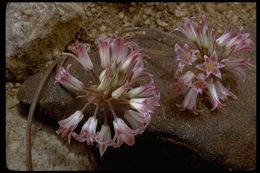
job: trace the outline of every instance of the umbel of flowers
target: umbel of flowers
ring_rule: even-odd
[[[250,57],[246,56],[242,56],[241,52],[249,51],[252,47],[253,43],[249,37],[249,33],[246,33],[242,26],[239,33],[227,30],[218,38],[216,36],[213,29],[209,28],[206,17],[201,17],[199,23],[193,22],[193,18],[186,19],[184,23],[178,26],[174,31],[179,31],[187,37],[187,42],[182,47],[176,42],[175,47],[176,59],[178,63],[178,67],[176,73],[177,82],[174,85],[174,90],[177,92],[185,95],[183,102],[176,105],[182,110],[188,109],[192,111],[197,115],[199,111],[196,106],[197,98],[199,95],[206,94],[212,104],[211,110],[214,110],[220,107],[229,96],[236,100],[237,97],[221,83],[223,79],[222,74],[223,72],[232,73],[234,78],[242,81],[246,81],[246,69],[252,65],[249,63]]]
[[[69,73],[70,63],[66,68],[62,66],[64,61],[60,63],[57,69],[57,73],[54,81],[69,90],[83,93],[86,98],[86,103],[81,110],[77,110],[67,118],[58,122],[60,126],[56,132],[63,137],[68,137],[69,144],[72,137],[81,142],[85,142],[89,145],[96,145],[99,149],[101,156],[104,154],[108,146],[119,147],[124,143],[128,145],[134,145],[136,134],[142,134],[151,120],[152,115],[156,112],[156,107],[159,106],[159,100],[160,96],[157,88],[154,83],[152,75],[145,70],[143,59],[146,57],[143,53],[141,48],[133,42],[127,42],[122,38],[101,38],[97,40],[102,69],[102,72],[98,75],[89,56],[85,45],[77,41],[75,44],[69,47],[72,53],[65,52],[62,54],[63,58],[71,57],[78,61],[85,69],[84,73],[91,73],[96,82],[93,86],[88,87],[81,81]],[[73,132],[82,120],[84,116],[84,112],[91,103],[96,106],[95,110],[82,127],[79,134]]]

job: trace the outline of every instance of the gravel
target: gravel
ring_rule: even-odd
[[[94,17],[101,11],[93,9],[104,9],[98,18],[102,20],[96,20],[92,27],[87,29],[87,33],[92,33],[89,35],[82,34],[81,36],[90,42],[94,43],[97,38],[101,35],[111,35],[125,29],[129,29],[134,27],[155,28],[168,32],[180,24],[186,18],[191,17],[195,17],[197,18],[203,15],[207,16],[209,24],[222,29],[225,26],[231,25],[237,27],[241,25],[246,26],[251,23],[255,23],[256,17],[256,3],[158,3],[160,2],[150,3],[132,2],[134,3],[89,3],[92,10],[87,11],[87,16],[91,16],[85,21],[85,26],[92,22]],[[106,25],[106,30],[100,29],[94,35],[91,31],[102,27],[102,25]]]

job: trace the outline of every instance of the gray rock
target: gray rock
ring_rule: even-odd
[[[185,112],[179,112],[175,103],[181,103],[183,98],[176,95],[172,92],[171,85],[174,80],[173,76],[176,69],[176,64],[174,56],[165,56],[173,52],[174,41],[171,39],[162,39],[163,35],[154,34],[152,35],[142,35],[131,38],[131,40],[135,41],[143,47],[162,51],[165,54],[157,55],[148,51],[150,58],[146,63],[148,70],[154,74],[155,82],[159,86],[161,94],[159,113],[153,117],[151,124],[148,127],[147,132],[157,136],[162,140],[185,146],[189,148],[208,160],[213,161],[231,169],[251,170],[256,168],[256,82],[256,73],[252,72],[248,74],[247,82],[233,86],[235,89],[235,94],[240,98],[237,100],[228,100],[226,106],[217,111],[209,112],[210,103],[206,103],[206,106],[200,105],[205,109],[198,116]],[[77,99],[71,95],[58,85],[53,85],[54,75],[53,74],[43,92],[44,93],[39,102],[39,109],[43,116],[47,116],[57,121],[69,115],[85,103]],[[28,106],[31,104],[33,93],[43,74],[37,74],[28,79],[22,86],[18,94],[18,98],[21,104]],[[73,62],[72,73],[79,78],[84,79],[86,83],[90,78],[79,70],[79,64]],[[99,59],[96,53],[91,56],[95,63]],[[255,25],[252,29],[254,40],[255,42]],[[255,52],[252,56],[253,65],[255,63]],[[94,112],[90,108],[89,112]]]
[[[81,23],[85,15],[84,7],[88,4],[76,3],[7,3],[6,14],[6,78],[10,81],[23,81],[36,72],[38,68],[43,67],[47,61],[52,61],[57,56],[56,54],[64,50],[64,49],[75,34],[79,29]]]
[[[96,161],[90,148],[86,145],[73,141],[69,144],[65,141],[60,139],[60,137],[55,133],[55,129],[51,126],[46,126],[46,124],[41,121],[35,121],[34,119],[32,126],[32,153],[33,167],[35,171],[58,170],[92,170],[96,169]],[[18,102],[16,97],[12,95],[18,92],[8,91],[6,93],[6,116],[5,114],[6,122],[5,124],[6,128],[6,135],[5,139],[6,145],[6,156],[5,154],[6,161],[6,165],[8,169],[16,171],[25,171],[27,170],[25,145],[26,137],[25,135],[26,131],[27,120],[25,116],[26,114],[19,106],[15,106]]]

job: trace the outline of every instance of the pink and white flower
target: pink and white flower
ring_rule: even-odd
[[[208,24],[206,16],[202,16],[200,22],[200,26],[197,28],[199,41],[197,41],[198,44],[201,49],[202,53],[204,51],[205,54],[212,54],[215,48],[215,35],[212,29],[208,27]]]
[[[138,80],[151,80],[153,77],[153,75],[149,73],[144,71],[144,70],[140,68],[136,70],[133,72],[132,80],[130,81],[134,82]]]
[[[196,105],[196,104],[198,93],[202,94],[202,90],[207,87],[207,83],[205,81],[205,75],[201,73],[195,78],[195,81],[192,85],[184,99],[184,100],[181,105],[177,104],[177,107],[181,107],[180,111],[182,111],[186,109],[191,110],[192,110],[194,114],[198,114],[199,111],[197,110]]]
[[[146,102],[147,105],[146,105],[148,109],[148,113],[151,114],[153,114],[157,112],[157,108],[156,107],[160,106],[159,102],[160,98],[160,94],[159,92],[155,92],[154,95],[154,96],[146,98],[147,99]]]
[[[211,110],[214,110],[224,104],[220,102],[223,101],[225,101],[228,96],[230,96],[234,99],[237,99],[237,97],[230,91],[222,85],[220,81],[216,80],[218,81],[212,82],[214,81],[210,81],[208,87],[208,93],[210,97],[212,105],[213,106]]]
[[[222,102],[221,104],[220,99],[217,92],[216,86],[211,80],[208,85],[208,92],[210,93],[208,93],[210,97],[210,102],[211,100],[212,106],[213,106],[211,110],[214,110],[222,105]]]
[[[215,83],[218,96],[220,99],[220,100],[225,101],[228,96],[232,97],[233,99],[237,99],[237,95],[236,97],[233,93],[223,86],[223,85],[218,79]]]
[[[154,95],[152,97],[142,98],[133,98],[129,100],[129,103],[130,107],[142,113],[145,113],[154,112],[154,108],[157,106],[159,106],[159,102],[160,94],[157,92],[153,92]]]
[[[139,130],[139,134],[142,134],[144,131],[146,127],[150,122],[151,119],[150,114],[143,114],[132,110],[128,110],[124,115],[124,119],[130,124],[131,128],[135,130],[137,129]]]
[[[182,108],[178,110],[182,111],[186,109],[191,110],[195,113],[193,114],[197,114],[198,112],[198,111],[196,107],[196,102],[198,93],[194,88],[190,88],[190,89],[185,97],[183,102],[181,103],[183,104],[177,104],[176,103],[177,107],[181,107]]]
[[[56,75],[55,78],[56,81],[54,82],[59,82],[61,85],[70,90],[79,91],[81,92],[84,91],[84,87],[85,88],[83,83],[79,80],[69,73],[69,69],[71,65],[72,64],[69,64],[66,70],[64,67],[60,67],[58,70]]]
[[[243,81],[246,79],[246,69],[253,65],[249,63],[251,58],[242,58],[234,53],[245,52],[251,50],[254,42],[249,38],[250,34],[245,32],[243,27],[240,28],[240,32],[238,33],[231,31],[225,31],[220,37],[216,38],[215,34],[215,30],[209,27],[206,17],[201,17],[199,23],[193,22],[193,18],[186,19],[183,24],[182,24],[175,29],[185,35],[188,40],[192,44],[186,43],[183,49],[176,43],[175,45],[176,59],[178,63],[178,68],[175,76],[177,80],[173,87],[175,92],[186,94],[184,99],[181,105],[177,105],[182,110],[186,109],[191,110],[196,114],[198,113],[196,106],[197,99],[199,92],[203,97],[202,92],[207,93],[213,106],[211,110],[219,108],[228,97],[237,98],[233,93],[223,86],[222,81],[222,74],[230,72]],[[186,71],[184,68],[185,65],[189,65]],[[189,47],[196,48],[191,50],[187,48]]]
[[[208,84],[207,83],[205,80],[205,75],[203,73],[199,73],[195,78],[195,80],[193,84],[192,83],[192,87],[199,93],[202,94],[203,89],[207,87]]]
[[[75,54],[67,53],[63,53],[64,55],[68,55],[72,57],[76,60],[88,71],[93,69],[93,65],[91,60],[87,52],[87,50],[84,44],[77,41],[76,41],[74,45],[70,46],[69,49]]]
[[[111,64],[110,49],[110,41],[112,40],[108,39],[98,39],[98,45],[100,58],[101,62],[101,66],[104,68],[105,68]]]
[[[176,60],[180,62],[178,64],[178,68],[176,72],[176,73],[181,72],[182,72],[183,69],[185,65],[192,65],[193,62],[197,60],[196,53],[200,52],[197,50],[191,50],[189,49],[187,44],[184,45],[184,48],[181,48],[176,42],[175,46],[176,58]]]
[[[219,69],[224,67],[224,65],[218,62],[218,57],[215,51],[214,51],[212,55],[209,57],[206,55],[204,55],[204,60],[205,60],[203,64],[196,65],[196,69],[197,68],[202,71],[206,72],[206,77],[209,77],[210,74],[212,74],[219,78],[221,78],[221,73]]]
[[[112,58],[114,62],[119,63],[122,61],[126,61],[125,60],[127,56],[129,46],[128,48],[128,46],[123,39],[124,38],[118,38],[111,40],[110,46],[111,48]]]
[[[198,26],[194,25],[193,20],[193,18],[189,18],[185,20],[184,23],[177,27],[175,30],[182,32],[189,40],[193,42],[197,42],[198,33],[197,31],[197,27]]]
[[[157,88],[154,83],[152,75],[145,70],[143,60],[145,56],[141,48],[133,42],[127,42],[122,38],[103,38],[97,40],[102,70],[100,74],[96,73],[89,56],[83,44],[77,42],[70,48],[74,54],[67,53],[63,53],[63,56],[69,56],[74,58],[79,61],[84,68],[93,75],[97,82],[89,87],[84,86],[83,83],[71,75],[62,67],[63,62],[59,64],[59,69],[56,78],[56,82],[58,82],[66,88],[71,88],[75,90],[84,92],[88,100],[81,110],[81,114],[80,118],[74,120],[72,126],[60,122],[59,124],[63,126],[57,131],[65,136],[69,133],[69,141],[71,135],[80,142],[87,142],[88,145],[93,145],[96,141],[101,157],[109,146],[120,147],[124,141],[127,145],[133,145],[135,140],[135,136],[143,133],[150,122],[152,115],[156,113],[156,108],[159,104],[160,95]],[[89,117],[87,121],[83,126],[79,134],[72,132],[84,116],[82,112],[91,104],[95,105],[96,109],[93,116]],[[115,130],[115,135],[113,139],[111,137],[111,128]],[[126,120],[130,126],[125,123]]]
[[[249,33],[245,33],[245,31],[243,27],[240,28],[240,33],[230,32],[225,31],[216,41],[219,46],[225,47],[225,50],[222,56],[225,58],[234,53],[238,52],[251,50],[253,45],[253,41],[249,38],[250,34]]]
[[[250,62],[250,58],[241,58],[239,59],[229,60],[229,58],[226,62],[225,60],[225,64],[228,70],[230,71],[237,77],[241,80],[244,81],[246,80],[246,69],[253,65],[248,62]]]
[[[111,96],[116,99],[117,99],[128,91],[130,85],[129,81],[126,81],[126,83],[117,89],[112,92]]]
[[[208,23],[206,17],[204,16],[202,17],[201,18],[199,24],[193,22],[193,18],[186,19],[184,23],[176,28],[175,30],[182,32],[185,35],[187,39],[193,43],[199,50],[205,54],[211,54],[215,48],[215,36],[213,30],[208,27]]]
[[[85,124],[83,126],[79,135],[78,135],[75,133],[72,134],[73,137],[77,140],[81,142],[83,142],[87,141],[88,146],[89,145],[93,145],[93,142],[95,142],[95,138],[97,135],[96,130],[98,122],[97,117],[96,119],[97,110],[98,112],[98,107],[97,107],[93,116],[89,117],[89,118]]]
[[[155,85],[154,86],[154,81],[152,80],[151,82],[145,85],[138,87],[132,89],[128,91],[127,95],[131,98],[138,97],[149,97],[155,94],[153,93],[156,92],[157,89]]]
[[[192,84],[192,80],[195,76],[196,75],[192,72],[190,71],[186,71],[184,75],[180,77],[176,83],[174,83],[174,87],[173,85],[175,92],[182,93],[186,93],[189,88],[189,86],[190,88]]]
[[[142,68],[143,64],[142,63],[143,61],[141,60],[142,56],[141,50],[137,50],[139,49],[132,51],[128,56],[124,62],[123,64],[122,62],[121,70],[127,73],[131,73],[136,70],[140,68]]]
[[[82,112],[80,111],[76,111],[76,112],[67,118],[58,122],[59,126],[60,125],[59,129],[55,132],[59,135],[60,133],[62,138],[66,136],[68,136],[68,141],[70,144],[71,136],[73,132],[76,128],[81,120],[82,120],[84,116]]]
[[[135,135],[137,135],[139,131],[138,129],[132,130],[134,129],[129,128],[126,123],[125,123],[123,119],[119,118],[115,118],[113,121],[113,125],[115,132],[114,140],[117,142],[112,145],[116,148],[120,147],[123,143],[123,142],[127,144],[128,145],[133,145],[135,142]]]
[[[99,92],[100,91],[103,91],[105,94],[105,92],[110,86],[110,84],[112,80],[111,75],[111,71],[110,67],[105,67],[107,68],[103,70],[99,76],[100,83],[98,87]]]
[[[111,137],[111,131],[109,125],[103,124],[101,127],[100,133],[99,131],[98,134],[95,139],[97,143],[97,147],[99,147],[100,155],[102,156],[105,152],[106,151],[108,146],[112,146],[114,144],[114,140]]]
[[[148,111],[147,103],[147,99],[145,98],[134,98],[130,100],[129,103],[131,107],[132,108],[138,111],[138,112],[147,113]]]

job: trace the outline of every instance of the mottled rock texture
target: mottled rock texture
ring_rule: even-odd
[[[56,134],[54,128],[50,126],[45,126],[47,125],[38,119],[33,121],[32,130],[33,128],[32,139],[33,139],[32,146],[32,151],[33,167],[35,171],[42,170],[92,170],[96,169],[96,159],[94,158],[92,153],[87,146],[73,141],[69,146],[65,141],[61,140]],[[19,102],[16,97],[10,97],[13,93],[17,94],[17,88],[16,91],[7,91],[6,96],[7,97],[6,104],[6,154],[6,165],[9,170],[23,171],[27,170],[26,158],[25,141],[25,137],[27,121],[27,117],[24,117],[27,113],[18,106],[14,106]]]
[[[37,69],[43,67],[48,61],[52,61],[57,55],[59,52],[63,51],[66,46],[78,30],[85,14],[84,8],[85,6],[80,3],[8,3],[6,9],[6,59],[7,57],[6,65],[6,79],[13,81],[24,81],[29,76],[37,72]]]

